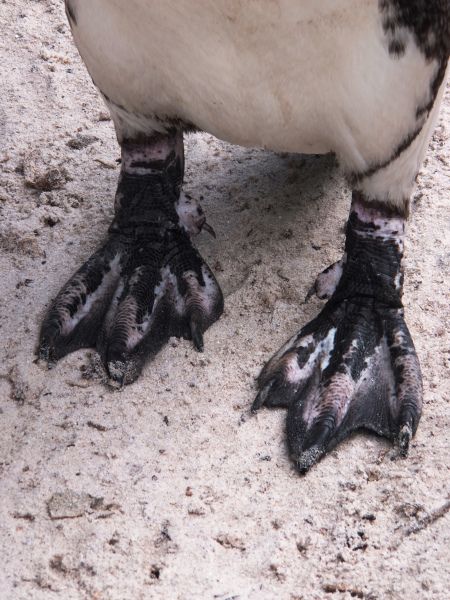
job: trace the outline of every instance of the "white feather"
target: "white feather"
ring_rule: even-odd
[[[110,107],[119,137],[165,129],[159,118],[180,118],[227,141],[242,145],[305,153],[336,152],[346,170],[361,172],[391,156],[393,151],[417,125],[416,109],[430,101],[430,84],[437,67],[436,62],[426,60],[407,31],[401,32],[406,42],[406,53],[397,59],[388,53],[388,38],[384,33],[377,0],[162,0],[71,0],[78,23],[73,28],[75,41],[96,85],[111,100]],[[404,195],[405,180],[409,183],[418,161],[416,157],[404,168],[407,172],[400,183],[393,181],[393,195]],[[383,198],[384,186],[376,181],[368,188],[370,196]],[[417,139],[417,147],[424,143]]]

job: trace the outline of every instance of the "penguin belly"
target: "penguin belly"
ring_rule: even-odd
[[[423,56],[411,36],[401,57],[390,54],[377,0],[214,0],[176,0],[90,0],[68,0],[67,5],[76,44],[96,85],[107,100],[120,137],[131,137],[141,132],[164,131],[170,123],[179,122],[203,130],[232,143],[281,151],[312,153],[336,152],[344,166],[353,171],[363,171],[369,165],[382,160],[415,128],[417,107],[427,103],[431,93],[429,83],[437,69],[436,64]]]

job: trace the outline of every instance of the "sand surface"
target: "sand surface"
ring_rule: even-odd
[[[321,301],[302,302],[317,273],[341,255],[350,195],[333,157],[291,156],[233,147],[204,134],[188,138],[186,190],[201,200],[218,240],[201,235],[197,245],[217,276],[226,296],[226,313],[205,335],[205,353],[196,353],[188,341],[174,339],[147,368],[138,382],[120,393],[110,391],[97,379],[87,379],[93,352],[78,351],[48,372],[34,362],[39,326],[48,304],[71,273],[87,259],[103,237],[112,216],[119,152],[110,120],[72,44],[61,0],[3,0],[0,4],[0,329],[1,333],[0,390],[0,599],[123,600],[272,600],[448,598],[450,586],[449,470],[450,326],[449,277],[450,253],[450,92],[446,98],[415,193],[407,247],[405,298],[407,318],[422,363],[425,391],[424,414],[408,459],[402,460],[386,441],[360,434],[342,444],[304,477],[298,476],[288,458],[284,438],[285,411],[264,411],[250,417],[256,377],[264,361],[294,332],[319,312]]]

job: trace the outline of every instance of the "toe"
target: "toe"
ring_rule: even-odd
[[[320,299],[327,299],[331,297],[336,289],[343,272],[343,267],[346,258],[345,255],[342,259],[334,263],[328,267],[318,275],[314,284],[309,290],[305,299],[306,302],[315,294]]]
[[[173,252],[169,260],[162,260],[139,264],[137,259],[130,260],[124,272],[124,282],[123,292],[114,298],[105,320],[105,324],[99,339],[99,350],[106,368],[112,380],[120,384],[129,384],[138,377],[145,363],[152,359],[172,336],[184,337],[193,341],[194,347],[201,352],[204,346],[203,333],[221,314],[223,306],[223,298],[219,287],[212,274],[204,263],[197,268],[182,270],[183,265],[198,267],[196,261],[201,261],[198,254],[192,249],[192,257],[188,247],[181,247],[181,251]]]
[[[201,315],[195,313],[190,315],[190,332],[192,341],[196,350],[202,352],[204,348],[202,325],[203,320]]]
[[[300,468],[304,471],[306,463],[310,466],[339,441],[339,429],[347,413],[355,388],[354,380],[347,373],[337,372],[332,376],[328,377],[318,370],[315,379],[307,389],[302,391],[291,405],[288,411],[287,422],[287,438],[289,451],[296,465],[304,465]]]
[[[70,352],[85,347],[94,347],[103,319],[120,278],[121,264],[124,251],[118,243],[111,243],[101,247],[66,284],[59,293],[46,315],[41,328],[38,354],[41,359],[51,362],[58,360]]]
[[[390,323],[386,320],[385,324],[387,344],[390,354],[391,364],[395,386],[395,393],[392,398],[392,410],[395,422],[399,446],[401,454],[407,456],[410,440],[415,433],[420,419],[423,401],[423,391],[422,378],[420,366],[413,342],[402,314],[395,316]]]
[[[160,273],[153,268],[140,266],[130,273],[124,275],[125,281],[122,292],[116,295],[107,314],[98,343],[98,349],[103,361],[107,372],[112,381],[117,382],[121,385],[129,384],[136,380],[140,374],[145,362],[155,355],[170,338],[170,312],[165,296],[166,288],[165,283]]]
[[[408,424],[404,424],[401,428],[398,437],[398,443],[401,455],[405,457],[407,456],[409,449],[410,442],[413,434],[411,426]]]
[[[314,445],[303,451],[299,455],[291,456],[297,469],[300,474],[305,474],[312,466],[318,462],[325,452],[323,446],[318,446]]]
[[[268,407],[289,407],[296,398],[308,393],[312,381],[317,381],[321,371],[328,365],[333,345],[336,330],[333,326],[328,329],[317,327],[316,332],[309,327],[305,327],[300,333],[292,338],[282,348],[264,367],[258,379],[259,393],[253,404],[254,411],[264,405]]]

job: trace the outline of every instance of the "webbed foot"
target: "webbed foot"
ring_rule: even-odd
[[[319,276],[319,291],[326,284],[329,300],[319,315],[287,343],[265,366],[258,380],[259,392],[253,405],[253,411],[262,406],[287,408],[287,437],[290,454],[300,472],[305,472],[325,454],[356,429],[366,428],[398,443],[401,454],[407,455],[410,440],[417,428],[422,408],[422,386],[419,362],[404,317],[401,302],[403,239],[404,225],[399,217],[388,216],[364,205],[360,199],[354,199],[347,230],[346,254],[339,266]]]
[[[39,353],[41,358],[53,363],[67,354],[82,347],[97,347],[110,378],[120,384],[133,382],[138,376],[145,361],[158,352],[172,335],[191,339],[198,350],[203,350],[203,333],[223,312],[223,299],[220,289],[210,269],[190,242],[189,235],[179,227],[172,225],[144,235],[132,237],[121,234],[112,234],[107,241],[63,287],[47,314],[42,326]]]
[[[150,147],[125,147],[125,160],[116,198],[116,216],[110,228],[107,241],[62,288],[44,319],[40,335],[39,356],[51,364],[74,350],[84,347],[97,347],[110,380],[120,385],[131,383],[138,377],[145,362],[157,353],[172,335],[191,339],[198,350],[203,350],[203,333],[223,312],[223,296],[214,276],[191,242],[190,236],[204,229],[212,232],[199,205],[179,190],[181,163],[176,140],[158,140]]]

